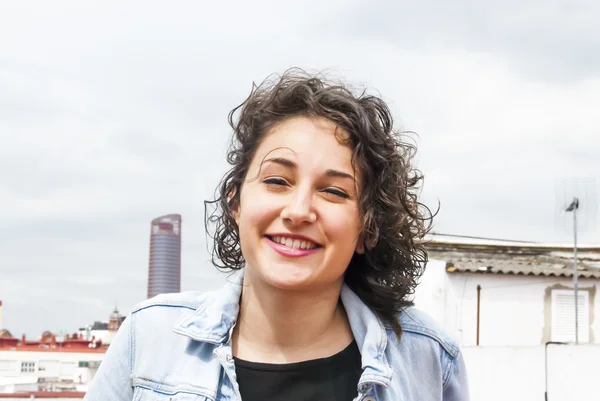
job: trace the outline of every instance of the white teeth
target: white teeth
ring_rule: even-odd
[[[280,236],[275,236],[271,238],[275,242],[290,248],[303,249],[311,249],[316,248],[316,244],[309,241],[293,240],[293,239]]]

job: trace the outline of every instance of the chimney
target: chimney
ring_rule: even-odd
[[[0,330],[4,329],[3,328],[2,323],[2,302],[0,299]]]

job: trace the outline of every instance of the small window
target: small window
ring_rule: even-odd
[[[63,377],[71,377],[74,375],[76,367],[77,367],[76,363],[72,362],[62,362],[60,366],[60,376]]]
[[[21,372],[24,373],[30,373],[35,371],[35,362],[31,362],[27,361],[28,362],[21,362]]]
[[[50,372],[54,372],[58,371],[59,363],[57,360],[40,360],[38,363],[38,371]]]
[[[575,342],[576,337],[575,322],[575,298],[573,290],[552,290],[552,341],[563,342]],[[589,291],[578,291],[577,301],[578,338],[579,342],[585,343],[589,342]]]
[[[14,372],[18,365],[16,365],[16,361],[6,360],[0,360],[0,372]]]

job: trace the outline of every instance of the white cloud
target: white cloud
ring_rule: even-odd
[[[15,333],[37,335],[43,330],[75,329],[97,319],[106,319],[116,302],[124,312],[145,297],[150,219],[165,213],[183,213],[183,289],[207,289],[221,284],[226,278],[210,266],[203,224],[204,200],[210,198],[226,166],[224,158],[230,130],[226,121],[227,112],[245,98],[253,82],[295,65],[313,69],[329,68],[352,81],[376,89],[390,103],[401,127],[418,132],[419,166],[426,175],[424,198],[432,207],[439,198],[442,207],[434,229],[444,232],[547,241],[566,240],[569,234],[557,227],[556,182],[559,178],[597,177],[600,123],[595,114],[600,108],[600,63],[596,50],[600,33],[592,16],[597,7],[594,2],[472,4],[468,2],[447,7],[435,2],[308,2],[292,5],[269,1],[202,5],[196,2],[170,4],[168,8],[157,2],[13,2],[0,9],[0,38],[11,38],[0,42],[0,215],[0,293],[5,306],[5,323]],[[596,230],[584,234],[582,241],[599,241]]]

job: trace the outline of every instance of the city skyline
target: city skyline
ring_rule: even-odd
[[[116,303],[124,315],[147,297],[148,257],[148,221],[171,211],[184,216],[186,226],[181,246],[181,291],[217,289],[228,277],[211,265],[211,241],[204,231],[204,201],[213,200],[217,186],[228,168],[226,154],[231,132],[226,116],[267,76],[295,66],[336,76],[379,95],[390,104],[397,129],[416,132],[410,137],[417,147],[415,162],[425,178],[420,200],[438,213],[434,220],[434,232],[552,243],[572,243],[572,216],[560,211],[576,194],[565,194],[563,182],[582,180],[597,193],[600,168],[600,118],[600,30],[596,16],[600,14],[600,3],[562,0],[555,2],[406,2],[308,1],[300,5],[267,1],[220,3],[180,2],[166,6],[153,1],[120,3],[34,2],[4,2],[0,8],[0,38],[0,72],[0,200],[0,297],[4,305],[4,325],[14,334],[38,335],[45,330],[75,331],[81,324],[104,319]],[[600,243],[597,212],[582,210],[594,203],[581,201],[581,221],[588,224],[578,235],[578,243]]]

